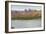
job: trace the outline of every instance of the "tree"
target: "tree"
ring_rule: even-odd
[[[27,12],[27,9],[25,9],[25,12]]]
[[[30,11],[31,11],[30,7],[29,10]]]

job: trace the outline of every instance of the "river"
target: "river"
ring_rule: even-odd
[[[11,20],[11,26],[14,28],[34,28],[41,27],[41,19],[33,19],[31,20]]]

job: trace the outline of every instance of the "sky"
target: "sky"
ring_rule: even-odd
[[[43,8],[40,6],[35,6],[23,5],[11,5],[11,10],[15,11],[16,10],[21,11],[25,9],[26,9],[29,10],[27,9],[37,10],[41,10]]]

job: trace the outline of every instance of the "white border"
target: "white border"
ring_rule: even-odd
[[[44,8],[43,10],[44,6],[45,5],[39,4],[29,4],[17,3],[9,3],[9,32],[18,31],[22,31],[33,30],[43,30],[44,26]],[[11,5],[26,5],[37,6],[41,6],[42,8],[42,20],[41,18],[42,21],[41,26],[43,27],[37,28],[30,28],[18,29],[11,29]]]

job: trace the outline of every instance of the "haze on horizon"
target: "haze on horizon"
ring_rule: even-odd
[[[40,6],[34,6],[22,5],[11,5],[11,10],[16,11],[14,10],[23,11],[26,9],[29,10],[27,9],[36,10],[42,10],[42,7]]]

